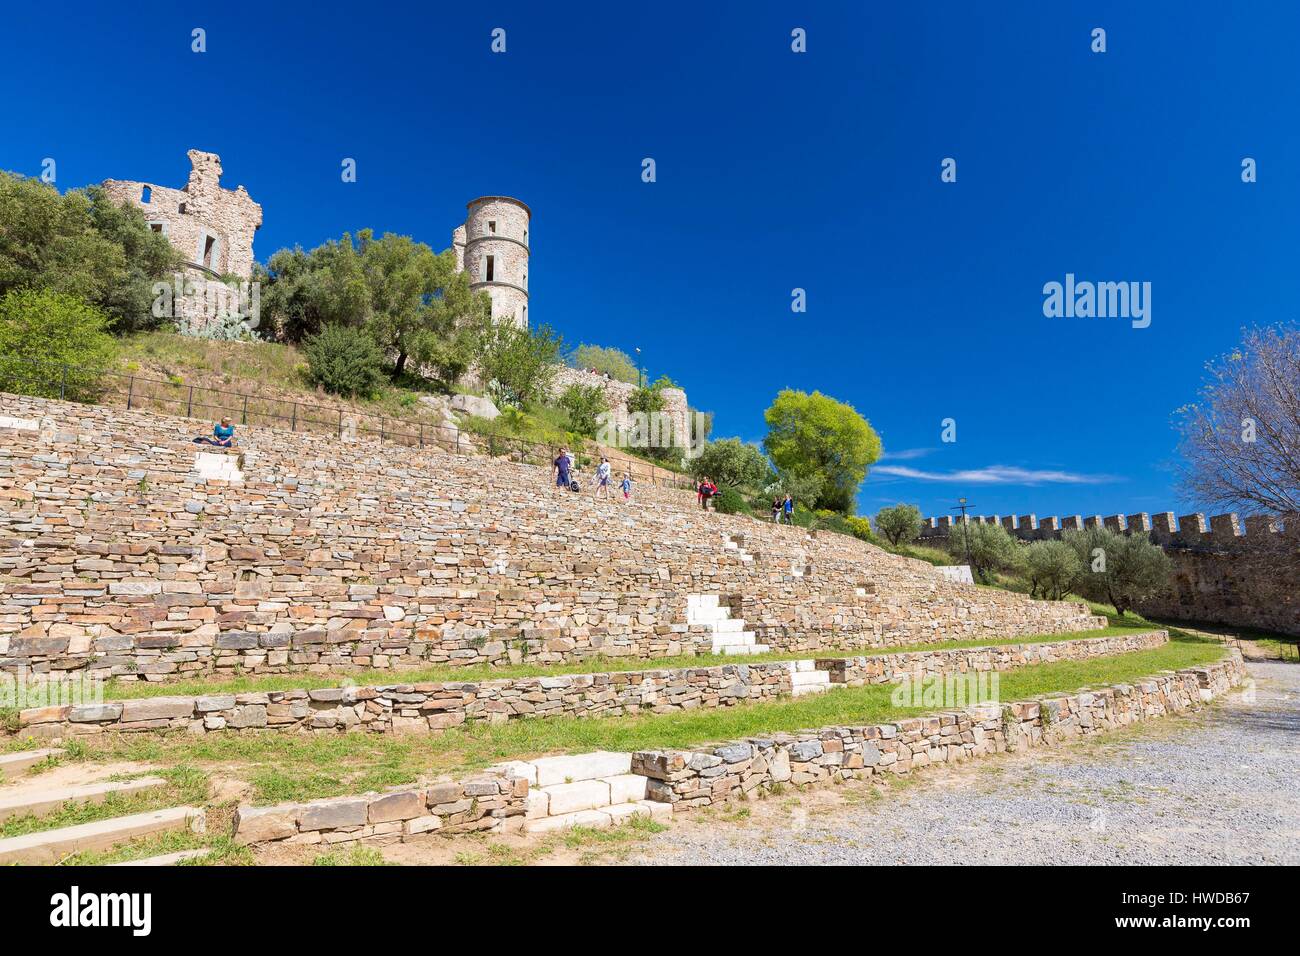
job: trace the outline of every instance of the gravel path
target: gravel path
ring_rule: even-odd
[[[1250,663],[1255,698],[1237,691],[1216,706],[1186,718],[1169,718],[1051,750],[972,761],[956,769],[921,774],[885,789],[859,782],[731,805],[712,812],[688,814],[625,861],[639,865],[996,864],[1299,864],[1300,852],[1300,664]]]

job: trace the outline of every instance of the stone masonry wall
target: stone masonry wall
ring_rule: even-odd
[[[1268,516],[1240,517],[1234,513],[1210,516],[1198,513],[1175,517],[1174,513],[1048,517],[1040,519],[1035,515],[975,517],[974,522],[1000,524],[1022,541],[1057,539],[1066,530],[1099,527],[1129,535],[1143,535],[1163,549],[1173,562],[1172,586],[1163,594],[1141,601],[1136,609],[1144,615],[1195,622],[1210,622],[1300,635],[1300,515],[1285,516],[1284,527]],[[926,519],[919,542],[943,546],[954,521],[949,515]]]
[[[142,698],[78,706],[33,707],[19,712],[19,735],[48,741],[109,732],[183,731],[196,734],[249,729],[332,733],[359,730],[381,733],[430,733],[472,722],[500,723],[512,719],[562,717],[591,718],[718,708],[792,696],[792,661],[772,661],[704,667],[533,677],[472,682],[440,682]],[[1159,647],[1168,641],[1164,630],[1147,633],[998,647],[924,651],[816,660],[815,669],[829,671],[832,684],[853,686],[977,671],[1002,671],[1035,664],[1111,655]]]
[[[644,486],[631,504],[555,492],[542,468],[489,458],[258,428],[239,428],[236,437],[242,468],[223,481],[201,472],[191,437],[209,426],[151,413],[0,395],[0,414],[41,423],[39,429],[0,428],[0,670],[54,671],[89,668],[105,675],[155,680],[214,673],[404,667],[432,663],[555,662],[599,656],[666,657],[710,648],[711,629],[687,623],[686,595],[715,592],[739,608],[761,641],[789,650],[886,646],[949,639],[1003,640],[1026,634],[1086,630],[1100,625],[1083,604],[1044,602],[948,582],[923,562],[900,558],[850,538],[702,512],[681,492]]]
[[[565,366],[558,369],[551,386],[551,397],[556,400],[570,387],[574,385],[601,387],[617,428],[622,432],[630,432],[631,421],[627,403],[630,396],[637,390],[637,386],[590,372]],[[670,443],[678,435],[677,444],[684,446],[690,443],[690,413],[686,393],[681,388],[663,388],[664,407],[663,413],[671,424],[671,435],[663,436],[663,440]]]
[[[737,741],[696,751],[642,751],[633,755],[632,772],[650,777],[647,798],[673,804],[675,810],[706,806],[747,795],[775,784],[804,785],[890,773],[903,774],[931,764],[954,763],[977,756],[1051,744],[1066,738],[1090,735],[1156,717],[1190,711],[1239,682],[1245,673],[1239,652],[1233,649],[1223,661],[1174,673],[1165,672],[1136,682],[1008,704],[990,704],[876,725],[837,727]]]

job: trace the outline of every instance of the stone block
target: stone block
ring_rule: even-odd
[[[369,803],[368,814],[369,822],[373,824],[399,821],[412,820],[426,814],[426,799],[424,791],[406,791],[385,795],[374,799]]]
[[[549,797],[549,813],[553,816],[606,806],[610,804],[610,785],[601,780],[584,780],[571,783],[554,784],[543,788]]]
[[[629,773],[631,769],[631,753],[594,752],[588,754],[539,758],[532,762],[536,769],[538,786],[593,780],[603,777]]]

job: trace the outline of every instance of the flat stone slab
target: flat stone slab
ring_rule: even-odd
[[[23,775],[32,767],[48,758],[60,756],[66,752],[61,748],[46,748],[0,755],[0,780],[10,780]]]
[[[189,829],[202,833],[205,821],[204,810],[192,807],[179,807],[153,811],[85,824],[33,833],[0,841],[0,863],[53,864],[77,852],[105,850],[138,837],[164,832]]]
[[[243,482],[242,472],[238,466],[238,458],[232,455],[198,452],[193,470],[202,478],[206,480],[222,480],[234,482]]]
[[[207,855],[209,851],[205,849],[193,849],[136,860],[121,862],[107,865],[118,867],[138,867],[173,866],[185,861],[198,858]]]
[[[35,420],[18,418],[7,416],[0,416],[0,428],[4,428],[20,430],[39,430],[40,423]]]
[[[591,810],[587,810],[525,821],[524,832],[537,833],[568,829],[580,826],[595,828],[606,828],[614,826],[634,817],[647,817],[658,822],[666,823],[671,822],[673,811],[671,804],[648,800],[644,800]]]
[[[601,782],[609,785],[610,795],[610,804],[614,805],[631,803],[645,799],[647,787],[648,778],[642,775],[629,773],[603,778]]]
[[[571,783],[556,784],[542,788],[549,798],[548,815],[555,816],[611,805],[611,793],[609,784],[601,780],[584,780]]]
[[[598,751],[593,753],[540,758],[531,762],[536,770],[536,783],[539,787],[597,779],[605,777],[629,773],[631,769],[631,754]]]
[[[165,786],[168,781],[158,777],[145,777],[136,780],[115,782],[108,781],[77,786],[45,787],[27,785],[12,793],[0,792],[0,821],[22,816],[45,816],[57,811],[67,803],[80,804],[101,802],[109,796],[115,794],[126,796]]]

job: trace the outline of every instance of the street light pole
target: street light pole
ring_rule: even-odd
[[[641,353],[642,351],[640,347],[635,347],[635,352],[637,356],[637,363],[639,376],[640,388],[645,389],[645,370],[641,363]]]
[[[968,567],[972,565],[969,544],[969,526],[966,521],[967,515],[967,507],[973,507],[969,505],[966,497],[958,497],[958,507],[948,509],[951,511],[961,511],[961,523],[964,529],[963,534]]]

